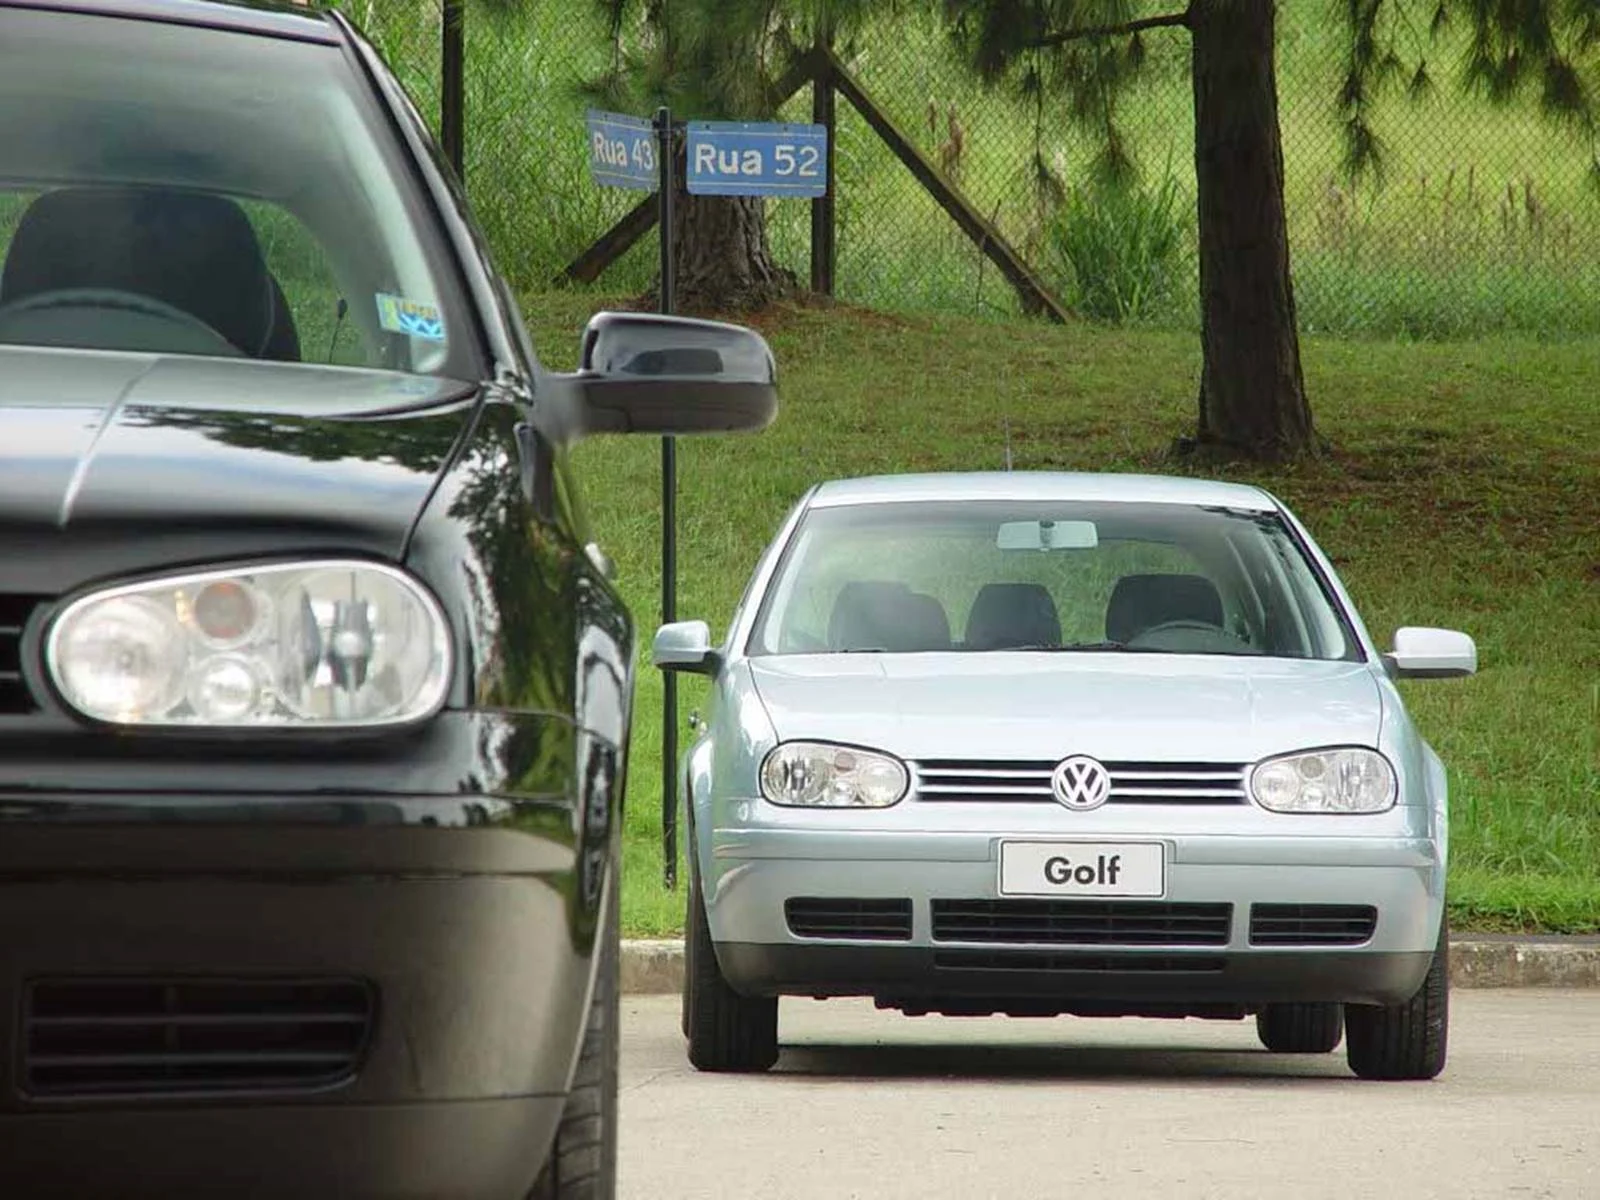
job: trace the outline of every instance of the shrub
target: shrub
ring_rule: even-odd
[[[1144,321],[1171,308],[1177,291],[1191,278],[1186,268],[1189,207],[1170,170],[1153,189],[1134,181],[1101,180],[1071,188],[1046,228],[1046,259],[1073,306],[1088,318],[1118,324]]]

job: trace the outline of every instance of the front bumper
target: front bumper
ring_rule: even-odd
[[[69,800],[53,799],[54,818],[0,823],[0,1195],[188,1197],[225,1194],[366,1197],[521,1197],[535,1177],[559,1120],[586,1012],[596,923],[569,808],[467,796],[328,800],[260,795],[203,804],[188,796],[162,806],[146,795],[115,819],[105,796],[86,798],[76,820]],[[24,1019],[25,998],[39,981],[275,981],[362,980],[374,998],[363,1050],[348,1077],[312,1088],[220,1086],[167,1094],[142,1084],[126,1091],[40,1091],[42,1054]]]
[[[1443,910],[1444,857],[1434,840],[1398,829],[1402,814],[1382,836],[1185,834],[1160,838],[1166,847],[1166,895],[1159,901],[1125,901],[1123,911],[1137,912],[1141,903],[1225,906],[1222,931],[1200,943],[1174,934],[1157,942],[1118,939],[1114,922],[1091,934],[1057,933],[1036,941],[1008,934],[977,939],[934,928],[934,902],[997,900],[1000,835],[994,833],[731,827],[712,831],[704,880],[709,921],[720,964],[731,985],[748,994],[869,995],[908,1009],[925,1008],[1025,1011],[1053,1006],[1058,1011],[1236,1015],[1267,1003],[1302,1000],[1387,1004],[1406,1000],[1420,985],[1432,955]],[[1352,906],[1377,910],[1370,935],[1356,944],[1258,944],[1252,940],[1251,913],[1257,905]],[[797,937],[784,905],[792,898],[909,900],[910,924],[897,937]],[[1094,840],[1115,841],[1115,831],[1096,831]],[[1025,840],[1051,840],[1050,835],[1027,832]]]

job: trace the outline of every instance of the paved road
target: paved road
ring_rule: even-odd
[[[621,1195],[627,1200],[814,1200],[919,1200],[1050,1197],[1317,1200],[1600,1198],[1600,991],[1456,991],[1446,1074],[1430,1084],[1363,1083],[1349,1075],[1342,1055],[1283,1058],[1260,1052],[1250,1023],[914,1018],[873,1011],[869,1001],[783,1001],[783,1056],[772,1075],[740,1078],[698,1075],[685,1063],[675,997],[624,997]]]

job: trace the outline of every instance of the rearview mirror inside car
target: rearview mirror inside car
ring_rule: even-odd
[[[1474,639],[1464,633],[1452,630],[1421,627],[1404,627],[1396,631],[1393,651],[1383,656],[1390,673],[1397,678],[1442,678],[1468,676],[1476,673],[1477,655]]]
[[[997,548],[1005,550],[1093,549],[1098,545],[1097,527],[1091,521],[1071,521],[1034,520],[1002,523],[997,534]]]
[[[580,368],[572,378],[582,387],[583,432],[686,434],[760,430],[772,422],[777,410],[774,358],[764,338],[753,330],[727,323],[652,314],[603,312],[592,318],[582,338]]]
[[[653,664],[664,671],[682,671],[705,674],[714,674],[719,664],[719,657],[710,642],[710,630],[707,622],[695,620],[662,625],[655,636],[652,652]]]

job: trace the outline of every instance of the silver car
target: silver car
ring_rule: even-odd
[[[1255,486],[1131,475],[1010,473],[894,476],[822,483],[801,499],[762,558],[720,647],[700,620],[663,626],[653,645],[658,667],[710,675],[713,698],[681,770],[690,842],[684,1025],[690,1060],[702,1070],[761,1071],[777,1061],[779,996],[873,996],[880,1007],[921,1013],[1255,1018],[1259,1038],[1272,1052],[1327,1053],[1345,1039],[1349,1065],[1362,1078],[1429,1079],[1444,1067],[1447,1040],[1446,771],[1403,707],[1396,679],[1469,675],[1477,668],[1473,639],[1452,630],[1400,628],[1389,654],[1376,648],[1327,558],[1284,504]]]

